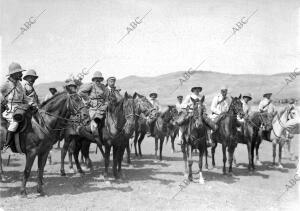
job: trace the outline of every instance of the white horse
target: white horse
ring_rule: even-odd
[[[285,135],[287,131],[292,134],[299,134],[299,124],[300,120],[298,115],[294,115],[292,120],[289,113],[292,111],[296,111],[295,108],[291,109],[287,106],[284,110],[276,114],[274,118],[272,123],[273,127],[271,131],[270,138],[273,144],[273,165],[275,165],[276,151],[276,144],[279,144],[279,148],[278,155],[279,153],[278,162],[278,166],[279,168],[283,168],[282,164],[281,163],[282,152],[282,148],[284,144],[288,140]]]

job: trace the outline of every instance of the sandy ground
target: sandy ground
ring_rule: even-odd
[[[272,167],[271,163],[272,159],[271,144],[263,141],[260,151],[262,166],[257,166],[257,170],[250,174],[247,169],[247,146],[239,145],[235,154],[239,163],[238,167],[233,168],[234,173],[232,177],[222,174],[222,165],[221,146],[218,146],[216,155],[217,169],[211,169],[211,161],[209,157],[209,171],[205,170],[203,174],[206,180],[204,186],[196,183],[198,167],[198,163],[193,163],[194,181],[181,190],[179,186],[183,180],[183,167],[182,154],[178,152],[172,155],[170,148],[170,143],[164,146],[164,162],[158,162],[154,160],[154,139],[148,138],[143,141],[143,158],[132,158],[132,165],[123,164],[125,179],[121,181],[114,181],[111,177],[111,185],[102,180],[103,162],[101,155],[94,153],[95,145],[91,147],[91,157],[94,162],[94,171],[81,176],[77,174],[69,174],[65,177],[61,177],[59,173],[60,165],[60,150],[53,149],[53,165],[46,165],[45,184],[46,197],[39,197],[36,192],[36,172],[37,166],[35,162],[31,177],[28,183],[28,198],[19,197],[20,177],[24,167],[24,155],[13,155],[9,166],[3,166],[8,180],[0,185],[0,210],[201,210],[300,210],[295,206],[299,206],[297,184],[286,191],[286,186],[295,175],[297,161],[291,161],[287,158],[283,159],[283,169]],[[298,154],[298,147],[295,141],[293,147]],[[8,154],[6,152],[3,157],[6,164]],[[195,162],[198,156],[194,156]]]

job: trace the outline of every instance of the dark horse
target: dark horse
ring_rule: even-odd
[[[21,189],[21,194],[26,196],[26,184],[30,175],[32,166],[37,155],[38,159],[38,181],[37,192],[41,195],[45,195],[43,188],[43,177],[44,169],[47,159],[49,152],[54,144],[57,142],[58,138],[61,128],[65,127],[71,114],[75,115],[82,112],[81,111],[84,106],[81,99],[77,94],[69,94],[65,92],[62,92],[55,95],[51,98],[43,103],[37,113],[30,112],[26,112],[25,121],[23,121],[27,123],[26,129],[19,133],[20,137],[20,146],[22,151],[26,156],[26,163],[23,178]],[[12,149],[16,147],[11,144]]]
[[[259,135],[259,131],[260,131],[262,126],[268,131],[272,129],[272,122],[273,116],[270,114],[266,112],[263,113],[259,112],[255,112],[250,115],[245,117],[243,122],[239,123],[241,124],[241,129],[240,133],[238,130],[239,138],[239,143],[246,144],[247,146],[249,163],[248,168],[250,171],[255,169],[254,162],[254,150],[256,150],[256,159],[257,165],[259,162],[258,151],[260,143],[261,143],[261,136]],[[236,162],[235,158],[233,162]]]
[[[183,158],[185,165],[185,177],[191,181],[193,180],[192,175],[192,166],[193,162],[192,157],[192,153],[194,149],[199,149],[199,183],[204,185],[204,179],[202,175],[202,170],[203,154],[206,158],[206,166],[207,164],[207,127],[203,120],[203,114],[204,108],[203,103],[205,98],[204,96],[199,100],[194,100],[192,97],[191,99],[193,103],[193,112],[189,113],[186,111],[181,112],[175,121],[181,128],[182,132],[183,132],[182,137],[183,142],[182,145]],[[188,165],[188,170],[187,168]]]
[[[161,162],[162,158],[162,153],[164,140],[167,135],[168,130],[167,127],[170,122],[173,121],[175,114],[174,115],[174,110],[172,106],[168,106],[168,108],[164,111],[159,113],[159,114],[156,120],[155,121],[154,129],[155,147],[155,158],[158,159],[157,152],[159,147],[159,159]],[[159,146],[158,148],[158,140],[160,141]]]
[[[134,133],[135,131],[134,137],[134,141],[135,155],[138,156],[142,157],[141,144],[147,132],[147,120],[149,124],[150,122],[155,120],[155,117],[157,112],[154,108],[153,106],[146,97],[137,93],[136,92],[133,96],[134,100],[136,104],[136,109],[135,128]],[[127,149],[127,154],[130,153],[129,149],[129,145]],[[138,142],[138,149],[139,153],[137,153],[137,148],[136,146]]]
[[[212,156],[212,164],[214,168],[215,166],[215,150],[217,146],[217,142],[222,144],[223,159],[223,174],[226,174],[226,163],[227,159],[226,154],[226,148],[228,148],[229,162],[229,174],[232,174],[232,166],[233,156],[237,141],[237,130],[238,124],[237,119],[237,115],[243,117],[244,112],[243,111],[241,99],[241,95],[238,97],[232,97],[232,99],[231,103],[227,112],[220,115],[220,117],[217,122],[218,128],[217,130],[212,133],[212,137],[213,145],[211,150]]]
[[[113,174],[116,179],[120,178],[121,172],[121,165],[123,157],[124,152],[129,139],[133,134],[135,115],[135,106],[134,99],[130,96],[126,92],[123,98],[119,100],[116,97],[116,100],[111,100],[109,103],[106,115],[104,126],[98,134],[103,134],[102,136],[103,144],[105,148],[105,167],[104,178],[107,179],[108,177],[108,169],[110,158],[110,150],[113,145]]]

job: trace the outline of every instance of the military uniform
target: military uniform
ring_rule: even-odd
[[[22,86],[20,82],[20,81],[12,79],[13,78],[8,78],[8,80],[2,85],[1,89],[1,93],[2,95],[5,99],[7,103],[8,109],[3,112],[3,116],[9,123],[8,131],[13,132],[17,131],[18,125],[19,123],[14,120],[13,118],[13,114],[16,108],[22,104],[30,104],[31,102],[30,98],[27,97],[25,91]],[[23,71],[20,65],[16,63],[12,63],[9,68],[10,76],[10,74]]]
[[[276,113],[275,112],[275,107],[270,99],[267,98],[268,95],[270,95],[271,97],[272,93],[265,93],[263,96],[263,98],[259,104],[258,109],[261,112],[266,112],[272,114]]]
[[[98,119],[102,119],[104,117],[106,110],[107,106],[107,102],[106,102],[109,92],[108,88],[103,84],[100,84],[99,86],[94,83],[91,83],[84,86],[79,90],[79,94],[84,100],[89,102],[89,114],[91,119],[94,120],[98,118]]]
[[[38,95],[37,95],[35,90],[33,86],[27,81],[25,81],[22,83],[26,96],[28,96],[29,99],[30,97],[30,102],[36,105],[39,105],[40,104],[39,101]]]
[[[211,108],[212,113],[211,118],[214,120],[216,120],[218,116],[222,113],[228,112],[231,101],[227,96],[222,102],[223,97],[222,94],[219,94],[215,96],[212,101]]]

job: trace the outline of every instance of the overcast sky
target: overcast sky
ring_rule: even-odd
[[[300,0],[232,0],[228,1],[220,0],[161,0],[157,1],[111,0],[91,0],[87,1],[79,0],[28,0],[24,1],[8,0],[2,0],[0,5],[1,11],[1,75],[7,74],[8,66],[12,61],[19,62],[24,69],[32,68],[36,70],[40,76],[38,83],[58,80],[63,81],[72,73],[76,74],[89,67],[99,60],[84,81],[90,80],[93,71],[98,70],[102,72],[105,78],[112,75],[121,78],[131,75],[146,76],[154,76],[176,71],[184,71],[195,67],[205,59],[204,63],[199,69],[238,74],[252,74],[256,73],[269,74],[293,71],[300,61],[300,17]],[[249,17],[256,9],[257,11],[242,28],[224,44],[225,39],[232,34],[234,25],[244,17]],[[43,10],[44,12],[30,28],[26,31],[12,44],[13,39],[21,33],[20,29],[29,18],[38,16]],[[126,27],[138,17],[142,18],[149,10],[150,12],[135,29],[131,32],[118,44],[121,37],[127,33]]]

